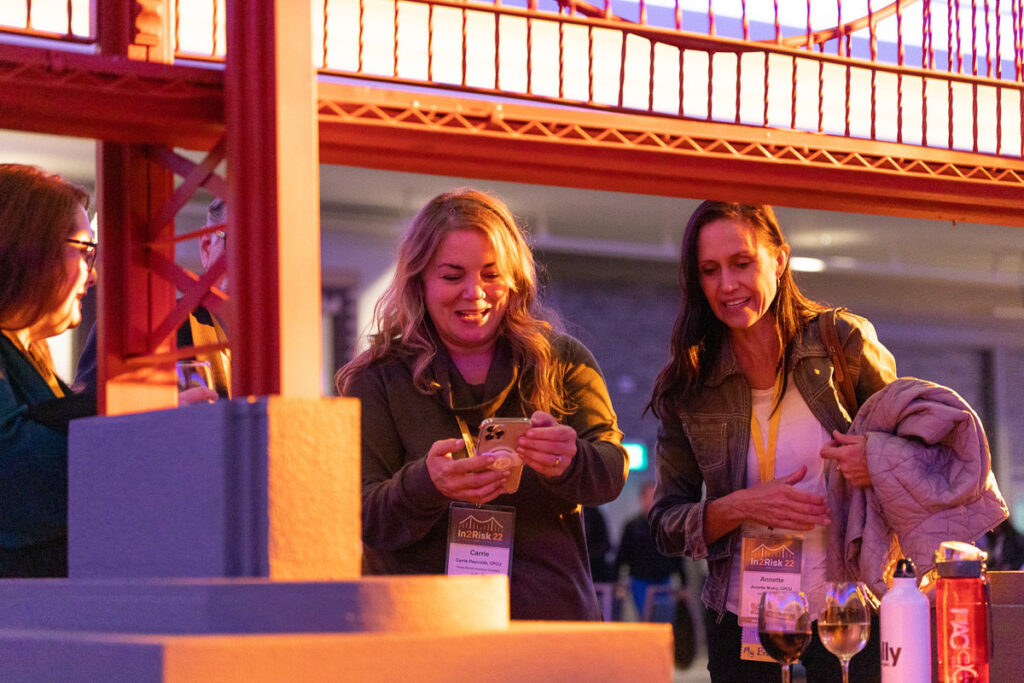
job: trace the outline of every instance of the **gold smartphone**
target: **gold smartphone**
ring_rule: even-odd
[[[516,449],[518,440],[531,426],[528,418],[502,418],[495,417],[485,419],[481,423],[476,444],[476,456],[490,455],[496,457],[491,466],[494,469],[510,469],[511,473],[505,484],[506,493],[515,492],[518,488],[522,474],[523,462]]]

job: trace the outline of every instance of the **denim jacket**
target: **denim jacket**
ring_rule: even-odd
[[[685,555],[708,561],[708,573],[701,598],[706,605],[720,613],[725,609],[732,557],[740,542],[739,528],[708,545],[703,537],[704,515],[708,503],[746,486],[752,400],[750,386],[739,368],[730,346],[725,340],[717,365],[703,388],[676,413],[662,420],[657,443],[657,480],[654,504],[649,514],[653,537],[660,551],[671,556]],[[811,321],[792,351],[792,382],[786,390],[798,389],[813,415],[827,431],[848,429],[852,418],[840,404],[840,388],[834,376],[833,364],[819,334],[818,319]],[[897,378],[892,355],[878,340],[873,326],[866,319],[844,312],[837,316],[836,324],[859,405],[880,388]]]

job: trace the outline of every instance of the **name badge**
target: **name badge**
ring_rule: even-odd
[[[454,502],[449,506],[449,518],[446,575],[478,575],[499,574],[510,575],[514,530],[515,508],[506,506],[480,506],[468,503]]]
[[[761,646],[758,635],[758,611],[761,594],[768,591],[779,592],[797,592],[801,591],[802,539],[796,537],[749,534],[743,534],[741,549],[742,571],[738,620],[742,628],[741,659],[755,661],[774,661]]]

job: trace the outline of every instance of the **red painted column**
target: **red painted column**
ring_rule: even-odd
[[[149,259],[156,249],[173,258],[173,246],[147,248],[148,241],[173,236],[174,225],[152,226],[152,221],[173,193],[173,173],[145,159],[142,146],[99,141],[97,145],[97,194],[102,246],[98,274],[98,382],[100,414],[111,415],[177,406],[177,392],[172,362],[142,367],[129,366],[131,356],[171,350],[171,340],[153,349],[148,335],[174,306],[175,288],[150,270]],[[166,61],[169,57],[168,32],[153,29],[155,16],[167,22],[170,0],[148,0],[145,7],[132,0],[102,0],[97,4],[100,48],[102,54]]]
[[[231,305],[232,383],[234,396],[278,394],[289,397],[319,397],[321,353],[319,190],[316,72],[312,63],[310,3],[296,3],[285,0],[232,0],[227,3],[226,21],[227,43],[225,83],[225,120],[228,133],[229,231],[228,247]]]
[[[132,356],[171,351],[173,339],[151,349],[149,334],[175,305],[175,289],[171,284],[154,274],[149,265],[149,257],[157,248],[167,257],[173,257],[173,247],[146,248],[149,240],[173,236],[174,226],[151,226],[151,220],[173,193],[173,174],[145,159],[139,145],[99,142],[97,154],[97,188],[101,238],[98,311],[98,374],[101,414],[112,415],[177,406],[177,392],[173,361],[132,368],[128,362]]]

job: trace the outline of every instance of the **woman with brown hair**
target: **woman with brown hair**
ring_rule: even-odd
[[[808,596],[812,613],[819,611],[829,568],[829,526],[842,526],[844,511],[828,504],[826,480],[842,477],[852,487],[871,487],[864,438],[846,434],[857,406],[845,407],[840,400],[841,386],[822,336],[822,313],[829,309],[803,295],[793,279],[789,262],[790,248],[770,206],[705,201],[694,211],[684,231],[680,269],[683,300],[672,336],[669,361],[656,379],[650,407],[661,422],[658,441],[656,494],[649,518],[655,542],[663,553],[708,560],[708,575],[701,595],[707,612],[708,667],[712,681],[779,680],[778,664],[741,659],[741,643],[751,642],[741,628],[756,610],[752,586],[780,580],[780,573],[764,579],[756,570],[757,562],[746,562],[743,548],[777,547],[784,539],[797,562],[795,576],[786,576]],[[866,319],[842,312],[834,322],[859,406],[896,378],[894,360]],[[826,651],[816,637],[803,657],[809,680],[840,680],[839,660]],[[880,678],[877,628],[865,652],[852,660],[853,680],[870,681]]]
[[[515,508],[510,567],[511,616],[522,619],[600,619],[581,520],[581,505],[599,505],[617,497],[625,482],[628,461],[603,379],[591,353],[576,340],[553,330],[538,301],[534,259],[519,227],[500,199],[465,188],[437,196],[422,208],[401,243],[393,281],[375,308],[375,330],[369,348],[337,373],[339,391],[362,401],[362,509],[365,572],[369,574],[442,573],[446,570],[449,509],[454,500]],[[494,456],[460,457],[481,421],[488,417],[529,418],[529,428],[517,443],[517,453],[525,465],[517,491],[505,493],[511,470],[493,468]]]
[[[95,398],[75,395],[55,373],[46,340],[81,323],[81,300],[95,280],[94,266],[97,246],[87,218],[88,196],[84,190],[35,167],[15,164],[0,164],[0,299],[0,577],[65,576],[67,572],[67,432],[69,419],[95,413]]]

